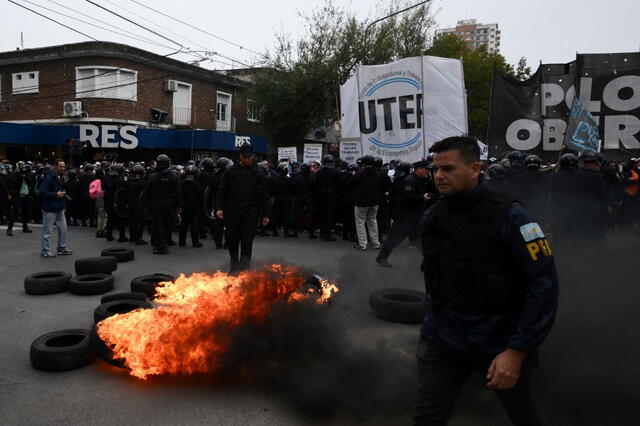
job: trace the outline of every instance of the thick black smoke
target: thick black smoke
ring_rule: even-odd
[[[361,328],[363,324],[371,320],[367,305],[369,288],[365,286],[362,291],[350,292],[345,287],[357,288],[359,280],[352,273],[335,279],[343,289],[327,305],[318,305],[312,300],[295,304],[277,303],[265,324],[248,324],[235,331],[230,349],[223,359],[223,370],[240,372],[244,381],[277,391],[297,408],[302,415],[326,421],[337,416],[350,416],[359,421],[388,419],[387,424],[410,414],[417,383],[413,353],[417,336],[417,327],[409,327],[409,332],[388,338],[389,333],[378,334]]]
[[[337,281],[342,290],[328,306],[318,306],[312,302],[293,305],[277,304],[265,324],[250,324],[234,332],[232,348],[223,360],[225,366],[215,375],[215,382],[227,389],[236,385],[277,395],[297,408],[304,421],[318,420],[323,424],[410,424],[417,385],[417,367],[414,355],[420,327],[385,323],[374,318],[368,307],[369,292],[381,287],[404,287],[418,289],[422,287],[418,252],[400,248],[393,256],[394,269],[386,270],[364,263],[361,255],[347,256],[330,278]],[[570,245],[556,244],[550,234],[560,281],[560,304],[554,328],[540,349],[540,368],[534,371],[533,386],[534,398],[545,425],[573,425],[588,426],[640,424],[637,408],[640,398],[640,320],[637,313],[640,299],[639,267],[640,235],[636,232],[609,234],[606,244],[575,240]],[[508,425],[509,421],[492,392],[486,389],[483,377],[477,373],[468,381],[460,395],[450,424],[455,426]]]

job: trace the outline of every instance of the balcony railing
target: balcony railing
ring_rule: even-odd
[[[173,107],[172,110],[172,123],[175,125],[190,126],[192,122],[191,115],[191,108],[181,107]]]

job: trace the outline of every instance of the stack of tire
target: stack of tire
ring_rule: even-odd
[[[108,292],[114,288],[113,272],[117,269],[117,263],[133,260],[135,255],[131,248],[108,248],[103,250],[100,257],[78,259],[75,263],[75,277],[65,271],[48,271],[31,274],[24,278],[25,293],[33,295],[45,295],[69,291],[74,294],[83,295],[94,295]],[[51,332],[38,337],[32,344],[30,350],[30,360],[35,368],[47,371],[65,371],[85,366],[95,359],[94,352],[91,348],[91,331],[84,329],[69,329]],[[96,323],[112,315],[128,312],[140,308],[152,308],[145,294],[132,292],[104,296],[94,312],[94,322]]]
[[[149,309],[153,307],[148,298],[154,296],[156,287],[160,282],[174,281],[175,277],[165,274],[154,274],[136,277],[131,282],[132,291],[128,292],[106,295],[101,298],[101,303],[94,311],[94,324],[90,330],[82,329],[71,329],[52,332],[39,337],[31,344],[30,357],[33,366],[38,369],[48,371],[63,371],[82,367],[95,360],[96,355],[106,362],[115,366],[124,367],[123,360],[113,358],[112,351],[100,338],[97,332],[97,323],[113,315],[126,313],[139,309]],[[82,274],[87,266],[94,267],[99,267],[102,272],[114,266],[110,262],[94,260],[100,258],[88,258],[93,260],[83,259],[80,263],[76,262],[77,278],[100,274]],[[98,294],[91,291],[97,291],[99,279],[96,275],[95,279],[78,280],[83,283],[82,294]],[[111,275],[104,272],[101,275]],[[113,280],[110,287],[113,288]]]

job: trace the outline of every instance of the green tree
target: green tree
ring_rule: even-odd
[[[500,72],[522,80],[527,79],[531,73],[531,69],[527,66],[525,58],[521,58],[516,68],[509,64],[501,54],[488,52],[486,45],[476,49],[471,48],[465,41],[453,34],[448,34],[437,37],[432,46],[426,51],[427,55],[462,59],[465,79],[465,85],[467,93],[468,114],[469,134],[481,140],[485,140],[487,132],[490,111],[492,80],[494,72]]]
[[[277,34],[275,47],[265,57],[255,76],[252,96],[263,109],[262,121],[270,137],[278,144],[295,143],[305,136],[311,129],[331,123],[338,119],[339,88],[353,73],[359,64],[384,64],[404,58],[425,54],[442,57],[462,58],[468,99],[469,134],[482,139],[486,138],[490,104],[493,69],[520,79],[526,79],[531,73],[523,57],[515,69],[502,55],[488,52],[486,48],[473,49],[455,35],[444,35],[432,41],[429,35],[435,24],[429,3],[369,26],[375,20],[407,7],[414,2],[392,0],[383,8],[378,9],[372,18],[360,21],[354,14],[336,6],[329,0],[322,6],[302,15],[306,35],[294,43],[284,34]]]
[[[378,10],[376,16],[368,20],[359,20],[354,14],[336,6],[330,1],[306,14],[301,14],[306,32],[303,38],[294,43],[282,33],[277,35],[275,48],[264,57],[261,70],[254,75],[254,87],[251,96],[263,109],[262,121],[269,135],[278,143],[292,143],[298,141],[313,128],[332,122],[337,119],[339,88],[353,73],[358,64],[372,64],[387,63],[406,57],[421,55],[430,45],[429,32],[435,24],[429,4],[421,6],[367,28],[368,24],[376,19],[407,7],[411,3],[392,0],[386,8]]]

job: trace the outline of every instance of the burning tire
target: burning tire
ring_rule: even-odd
[[[124,361],[123,359],[114,359],[111,351],[97,333],[97,327],[98,326],[94,325],[91,330],[89,336],[89,340],[90,350],[94,353],[104,361],[110,364],[121,368],[125,368]]]
[[[404,289],[382,289],[372,293],[369,300],[371,308],[375,311],[378,318],[388,321],[393,322],[409,324],[417,324],[422,323],[426,314],[425,293],[419,291]]]
[[[71,275],[67,273],[59,271],[46,271],[29,275],[24,280],[24,286],[26,294],[39,295],[43,295],[63,292],[68,290]]]
[[[104,296],[101,299],[101,304],[118,300],[124,300],[126,299],[131,300],[135,300],[146,301],[147,299],[146,294],[139,292],[126,292],[122,293],[117,293]]]
[[[81,329],[67,329],[48,333],[37,338],[32,344],[30,350],[30,359],[33,366],[37,369],[47,371],[64,371],[82,367],[92,362],[94,358],[90,348],[89,330]]]
[[[160,282],[175,281],[175,277],[167,274],[154,274],[152,275],[147,275],[141,276],[134,278],[131,282],[131,290],[134,292],[140,292],[145,294],[149,297],[153,297],[155,294],[156,288]]]
[[[131,248],[123,248],[115,247],[113,248],[106,248],[101,251],[101,256],[110,256],[115,257],[117,262],[125,262],[133,260],[135,256],[135,251]]]
[[[125,313],[138,309],[149,309],[153,307],[149,302],[140,300],[130,299],[126,299],[122,300],[118,300],[105,303],[102,304],[97,307],[94,312],[94,322],[97,323],[113,315]]]
[[[109,274],[117,269],[117,261],[115,257],[111,256],[103,256],[99,257],[94,257],[75,260],[75,269],[76,275],[97,274]]]
[[[101,274],[90,274],[78,275],[70,280],[69,291],[74,294],[83,295],[92,295],[105,293],[113,289],[114,285],[113,275],[109,274],[103,273]]]

